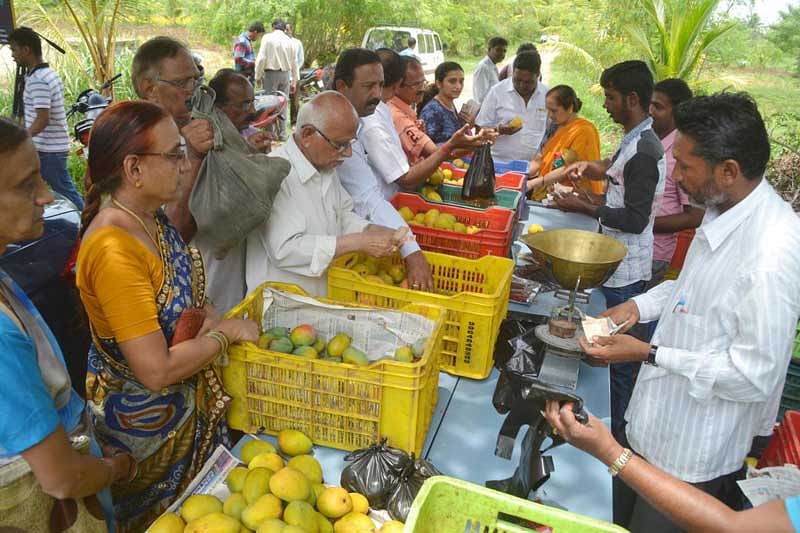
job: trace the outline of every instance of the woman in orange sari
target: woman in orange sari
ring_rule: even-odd
[[[545,143],[539,154],[531,161],[528,185],[528,191],[533,191],[532,197],[540,200],[546,193],[546,186],[564,178],[558,170],[576,161],[594,161],[600,159],[600,143],[598,131],[592,122],[577,116],[583,104],[572,88],[565,85],[559,85],[550,89],[546,96],[546,106],[550,119],[557,128],[554,133]],[[581,184],[596,194],[602,194],[602,182],[591,182],[591,185]]]

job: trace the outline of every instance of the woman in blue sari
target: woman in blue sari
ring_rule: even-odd
[[[197,250],[186,245],[161,208],[176,198],[180,180],[189,167],[184,145],[173,119],[159,106],[142,101],[117,103],[105,111],[94,124],[89,147],[89,171],[92,183],[83,215],[84,232],[78,259],[77,285],[91,325],[93,340],[90,350],[87,379],[88,411],[99,440],[130,452],[138,460],[138,473],[130,483],[112,487],[117,531],[142,531],[179,496],[218,444],[231,445],[224,417],[229,400],[214,363],[224,356],[229,342],[258,339],[258,327],[250,320],[221,320],[206,302],[203,262]]]
[[[29,299],[7,274],[0,269],[0,375],[4,391],[0,398],[0,531],[63,531],[94,532],[113,531],[113,524],[105,520],[99,501],[110,519],[111,503],[110,495],[104,486],[131,478],[136,466],[132,456],[106,447],[111,457],[103,458],[85,420],[84,403],[72,388],[61,351],[51,332]],[[4,163],[0,168],[0,254],[9,243],[41,237],[44,228],[43,217],[44,206],[54,199],[41,177],[35,148],[26,131],[17,124],[0,118],[0,156]]]

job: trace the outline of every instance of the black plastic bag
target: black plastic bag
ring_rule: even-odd
[[[462,197],[467,200],[490,199],[494,198],[495,194],[495,169],[489,144],[485,144],[474,151],[470,165],[465,175],[462,191]]]
[[[434,465],[426,460],[416,460],[408,463],[402,471],[394,488],[388,498],[386,505],[386,509],[394,520],[405,522],[412,506],[414,500],[426,479],[433,476],[442,475]]]
[[[408,465],[413,465],[413,460],[406,452],[386,445],[386,438],[378,444],[374,444],[368,448],[357,450],[347,455],[344,460],[350,463],[343,469],[339,484],[350,492],[359,492],[368,498],[371,507],[379,509],[385,508],[388,494],[398,482],[400,475]]]

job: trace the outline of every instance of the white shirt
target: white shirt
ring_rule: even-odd
[[[478,64],[473,75],[473,98],[481,104],[491,88],[499,82],[499,73],[496,65],[487,54]]]
[[[305,61],[304,48],[302,41],[301,41],[295,37],[291,37],[291,41],[295,47],[296,55],[296,59],[298,71],[303,67]],[[290,78],[291,80],[295,80],[295,78]],[[296,79],[299,80],[299,78]]]
[[[709,208],[692,242],[678,280],[663,283],[634,299],[640,311],[642,321],[660,320],[651,343],[659,346],[656,356],[657,367],[642,365],[626,414],[628,438],[634,449],[654,465],[687,482],[704,482],[740,469],[754,437],[762,430],[766,417],[774,421],[777,415],[776,396],[780,396],[791,355],[793,338],[800,311],[800,219],[764,179],[744,200],[722,214]]]
[[[391,110],[383,100],[377,107],[375,113],[362,119],[362,127],[359,136],[368,155],[368,161],[381,186],[383,197],[388,200],[401,189],[395,181],[407,173],[410,167],[408,161],[392,119]]]
[[[281,30],[273,30],[262,38],[256,61],[255,70],[255,74],[258,79],[265,70],[285,71],[290,73],[290,78],[294,80],[299,80],[299,66],[297,62],[298,55],[293,39]]]
[[[491,88],[485,98],[475,121],[477,125],[484,127],[495,127],[508,122],[516,117],[520,117],[524,123],[521,130],[512,135],[500,135],[496,140],[492,148],[493,157],[500,161],[522,160],[529,161],[536,155],[547,126],[547,113],[545,102],[548,87],[540,82],[526,105],[525,101],[513,87],[513,79],[509,77]]]
[[[246,243],[242,243],[229,250],[224,259],[216,259],[213,254],[214,245],[205,242],[202,234],[198,234],[193,240],[193,244],[201,253],[205,265],[206,287],[206,293],[217,310],[223,315],[243,300],[246,295],[245,272],[245,257]]]
[[[350,195],[354,203],[356,213],[374,224],[396,229],[402,226],[409,227],[400,214],[384,196],[382,187],[369,162],[367,153],[362,141],[364,124],[362,118],[359,128],[357,141],[352,145],[352,156],[346,159],[337,170],[341,183]],[[416,241],[409,241],[401,247],[401,254],[404,258],[420,249]]]
[[[325,273],[335,254],[337,237],[362,231],[370,224],[353,212],[353,201],[341,185],[335,169],[318,171],[302,153],[291,136],[286,143],[272,152],[270,156],[281,157],[291,162],[291,169],[275,198],[269,220],[250,234],[247,239],[247,263],[246,274],[248,293],[267,280],[301,285],[310,295],[321,296],[327,295],[327,280]]]

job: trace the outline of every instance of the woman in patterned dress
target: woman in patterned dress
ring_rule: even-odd
[[[83,215],[82,243],[78,258],[77,285],[91,325],[93,340],[90,350],[87,378],[87,408],[99,441],[128,451],[138,460],[138,473],[130,483],[113,486],[112,494],[118,531],[142,531],[180,494],[218,444],[230,444],[224,416],[229,400],[213,363],[231,341],[258,339],[257,325],[248,320],[221,320],[205,300],[203,262],[197,250],[187,246],[160,207],[174,199],[182,176],[188,168],[185,147],[173,120],[162,108],[149,102],[120,102],[105,111],[94,125],[89,147],[89,171],[92,181]],[[172,343],[180,314],[197,315],[200,308],[207,312],[200,332],[188,340]]]

